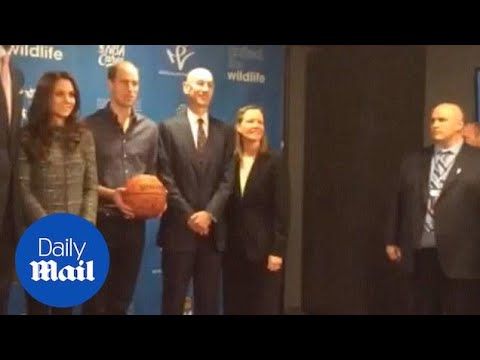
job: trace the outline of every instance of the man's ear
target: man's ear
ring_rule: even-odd
[[[113,86],[113,81],[109,79],[107,79],[107,87],[111,93]]]
[[[189,86],[188,82],[184,81],[183,84],[183,93],[186,95],[188,95],[190,90],[190,84]]]

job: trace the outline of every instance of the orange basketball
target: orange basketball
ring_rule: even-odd
[[[125,183],[125,190],[122,195],[123,202],[132,208],[136,218],[145,219],[157,217],[163,213],[167,199],[167,193],[165,188],[161,181],[156,176],[143,174],[132,177]]]

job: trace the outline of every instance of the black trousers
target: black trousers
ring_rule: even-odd
[[[411,277],[412,297],[412,308],[411,313],[419,315],[433,315],[446,314],[455,315],[480,314],[480,280],[474,279],[451,279],[446,277],[439,262],[437,249],[422,249],[415,252],[415,271]]]
[[[162,314],[167,315],[179,315],[183,314],[186,293],[191,278],[193,277],[193,313],[196,315],[214,315],[219,313],[220,307],[220,303],[219,298],[220,294],[222,253],[217,251],[212,238],[199,238],[197,240],[197,247],[195,251],[175,251],[163,249],[162,254],[162,271],[163,279],[162,302]]]
[[[142,258],[145,241],[145,221],[141,220],[127,220],[120,216],[107,216],[100,213],[97,219],[97,228],[103,235],[108,245],[110,256],[110,265],[108,274],[105,283],[97,294],[82,306],[82,313],[88,315],[126,315],[130,304],[132,302]]]
[[[8,314],[8,308],[10,291],[15,271],[14,267],[15,249],[17,241],[15,233],[13,210],[12,189],[10,188],[4,214],[3,219],[0,219],[0,232],[1,230],[0,239],[0,314],[4,315]]]
[[[274,272],[267,270],[267,258],[257,261],[252,261],[248,259],[242,253],[230,252],[226,252],[224,259],[223,282],[224,311],[225,315],[276,315],[282,313],[283,283],[283,268],[278,271]]]

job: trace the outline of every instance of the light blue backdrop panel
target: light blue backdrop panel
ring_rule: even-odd
[[[14,62],[25,74],[24,99],[24,116],[31,100],[37,81],[45,71],[60,70],[70,71],[78,83],[81,97],[81,115],[85,116],[104,106],[108,100],[108,92],[106,75],[107,67],[123,59],[131,61],[137,65],[140,71],[140,92],[137,109],[156,122],[162,121],[176,113],[176,109],[184,102],[182,84],[187,72],[196,67],[206,67],[212,71],[216,83],[213,102],[210,110],[211,114],[229,123],[233,123],[236,110],[241,106],[252,103],[260,105],[265,109],[267,134],[272,147],[281,148],[283,125],[284,68],[285,50],[283,46],[274,45],[19,45],[13,45]],[[147,222],[146,244],[135,296],[130,310],[131,314],[160,314],[161,300],[161,282],[160,249],[154,244],[159,222],[152,220]],[[25,303],[20,286],[16,284],[10,302],[10,313],[17,314],[24,312]]]

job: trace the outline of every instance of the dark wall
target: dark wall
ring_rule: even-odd
[[[306,110],[304,144],[303,252],[302,298],[304,311],[308,313],[329,314],[402,313],[405,305],[400,276],[385,258],[383,234],[394,180],[402,155],[422,146],[425,103],[425,73],[426,49],[422,46],[325,46],[308,55],[306,76]]]
[[[285,112],[286,116],[286,147],[289,165],[291,190],[290,209],[290,231],[286,258],[285,279],[285,295],[284,300],[286,313],[295,314],[301,312],[302,257],[303,198],[304,148],[304,139],[306,92],[306,64],[307,54],[315,48],[311,46],[288,46],[287,51]]]

